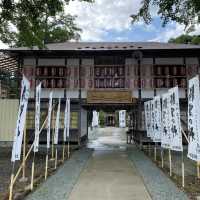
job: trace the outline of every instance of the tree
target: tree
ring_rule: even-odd
[[[63,42],[72,39],[79,39],[81,29],[78,28],[75,23],[75,17],[69,14],[65,14],[64,9],[65,6],[68,5],[71,0],[14,0],[0,0],[0,40],[5,43],[12,47],[12,46],[16,47],[25,46],[31,47],[36,46],[39,48],[44,48],[46,43],[59,42]],[[81,0],[87,2],[93,2],[93,0]]]
[[[171,43],[184,44],[192,44],[196,45],[200,44],[200,35],[193,35],[195,36],[187,35],[182,35],[176,38],[172,38],[167,42]]]
[[[188,31],[190,31],[194,29],[195,24],[198,24],[200,21],[200,1],[198,0],[142,0],[142,5],[137,14],[133,14],[131,17],[133,22],[140,20],[142,18],[146,24],[150,23],[152,19],[151,8],[153,7],[158,8],[157,14],[160,16],[164,26],[171,20],[177,22],[181,24],[184,24]]]

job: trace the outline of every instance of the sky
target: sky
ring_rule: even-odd
[[[166,42],[172,37],[176,37],[184,33],[184,26],[171,21],[166,27],[162,27],[162,23],[159,16],[156,15],[156,8],[151,9],[153,20],[150,25],[145,25],[143,21],[140,21],[134,24],[131,23],[130,15],[137,13],[141,5],[141,0],[95,0],[95,3],[82,2],[75,0],[71,1],[69,5],[65,7],[65,12],[77,16],[76,20],[76,24],[82,29],[81,37],[81,41],[85,41],[90,42],[94,41],[98,42],[103,41],[122,42],[131,41],[129,42],[146,41]],[[200,34],[200,26],[196,26],[196,31],[190,34]],[[0,42],[0,49],[8,46]]]
[[[173,22],[170,22],[166,27],[162,28],[162,23],[159,16],[156,15],[156,8],[152,8],[151,11],[153,18],[153,22],[149,25],[145,25],[144,22],[140,21],[132,25],[130,15],[137,13],[141,5],[141,0],[95,0],[95,3],[89,4],[91,3],[82,2],[75,0],[70,3],[68,7],[67,6],[65,11],[77,16],[76,23],[83,31],[81,35],[81,40],[84,41],[142,41],[149,41],[166,42],[172,37],[176,37],[184,33],[184,26]],[[190,34],[200,34],[200,26],[198,26],[195,32]]]

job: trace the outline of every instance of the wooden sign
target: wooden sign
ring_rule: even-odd
[[[88,91],[87,96],[87,103],[132,103],[132,95],[131,91],[115,91],[111,90],[101,91],[94,90],[92,91]]]

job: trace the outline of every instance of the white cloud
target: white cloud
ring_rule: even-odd
[[[137,12],[140,7],[141,0],[116,0],[112,1],[104,0],[95,0],[95,3],[80,2],[76,0],[70,2],[69,6],[66,7],[66,11],[73,15],[77,15],[76,24],[84,31],[81,35],[83,41],[100,41],[104,39],[108,32],[112,32],[112,31],[116,32],[127,31],[131,29],[133,25],[131,23],[130,15]]]
[[[167,41],[171,38],[175,38],[183,34],[186,34],[185,27],[186,26],[177,23],[171,22],[171,23],[168,28],[163,29],[163,31],[161,31],[157,32],[157,36],[153,39],[148,41],[163,42],[169,42]],[[195,31],[194,31],[188,34],[192,35],[195,35],[200,34],[200,25],[196,25],[195,27]]]

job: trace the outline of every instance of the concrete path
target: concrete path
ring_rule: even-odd
[[[81,174],[79,179],[77,183],[73,189],[68,199],[71,200],[130,200],[150,200],[151,198],[149,194],[146,189],[142,179],[138,173],[134,165],[133,166],[127,157],[125,145],[125,134],[122,130],[113,128],[111,133],[109,131],[110,129],[102,129],[100,133],[98,129],[96,134],[97,138],[93,139],[89,146],[95,149],[92,157],[87,164],[86,167]],[[99,133],[101,136],[98,136]]]
[[[125,129],[109,128],[103,129],[95,129],[91,132],[89,132],[89,136],[91,139],[88,148],[84,148],[74,153],[72,157],[53,175],[47,179],[47,181],[42,184],[31,194],[25,199],[30,200],[152,200],[187,200],[187,197],[184,192],[179,190],[173,182],[142,152],[133,145],[126,145],[126,138]]]
[[[77,181],[81,172],[85,166],[92,153],[92,150],[88,149],[85,148],[80,150],[73,153],[71,158],[65,162],[65,164],[59,168],[55,174],[51,176],[43,183],[32,193],[26,197],[26,200],[66,200],[69,195],[74,185]]]

